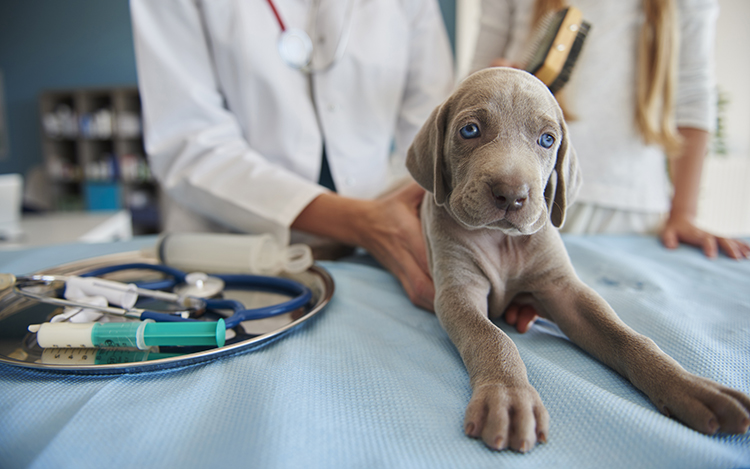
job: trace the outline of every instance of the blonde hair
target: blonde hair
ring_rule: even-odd
[[[635,112],[636,124],[645,142],[649,144],[659,144],[669,156],[677,153],[682,145],[674,120],[674,98],[676,86],[679,35],[677,13],[675,0],[643,0],[644,23],[641,29],[638,44],[638,52]],[[565,7],[563,0],[536,0],[533,16],[534,27],[550,12],[559,10]],[[566,108],[564,100],[560,95],[558,100],[566,116],[572,115]]]

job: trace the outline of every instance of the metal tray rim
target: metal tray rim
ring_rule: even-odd
[[[0,363],[41,371],[64,372],[79,374],[114,374],[147,372],[189,366],[213,360],[220,357],[242,352],[246,349],[255,348],[293,329],[318,314],[330,301],[336,288],[330,272],[315,262],[308,270],[322,281],[324,289],[312,308],[303,316],[281,327],[256,337],[219,348],[187,354],[183,356],[123,364],[71,365],[46,364],[20,361],[0,354]],[[121,253],[111,254],[72,262],[41,270],[35,273],[56,274],[74,273],[105,265],[121,262],[141,262],[158,263],[154,257],[144,257],[143,251],[131,251]]]

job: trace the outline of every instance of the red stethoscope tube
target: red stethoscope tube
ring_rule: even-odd
[[[342,57],[347,45],[351,25],[351,21],[354,2],[351,0],[347,0],[346,17],[345,23],[349,26],[343,27],[333,56],[325,66],[312,69],[311,64],[313,52],[313,45],[309,35],[304,30],[297,28],[287,29],[281,16],[273,0],[266,0],[278,22],[281,30],[278,45],[282,60],[291,67],[302,71],[306,73],[310,73],[328,70]],[[317,17],[319,3],[313,0],[314,9],[313,18]]]
[[[272,10],[279,24],[280,28],[282,32],[286,31],[286,28],[282,19],[275,5],[272,0],[267,0],[267,2]]]

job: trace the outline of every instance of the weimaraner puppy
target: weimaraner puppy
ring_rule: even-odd
[[[524,364],[512,340],[490,320],[501,315],[512,301],[532,303],[541,317],[554,321],[574,343],[631,381],[664,413],[703,433],[745,433],[750,425],[750,399],[742,393],[686,371],[655,344],[623,323],[605,300],[578,279],[557,230],[564,221],[565,211],[581,182],[576,158],[559,105],[544,84],[529,73],[509,68],[491,68],[470,75],[444,103],[436,108],[416,137],[407,155],[407,167],[416,181],[427,190],[421,211],[430,267],[436,289],[435,308],[437,316],[460,353],[470,377],[472,396],[465,413],[464,431],[494,449],[531,450],[537,442],[546,442],[550,418],[536,390],[530,385]]]

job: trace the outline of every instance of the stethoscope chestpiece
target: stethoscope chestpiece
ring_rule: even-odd
[[[291,28],[283,31],[280,36],[278,42],[278,47],[281,58],[287,65],[295,69],[302,70],[307,68],[311,63],[313,47],[312,41],[307,33],[301,29]]]
[[[212,298],[222,293],[225,283],[222,279],[199,272],[188,273],[185,277],[185,283],[175,287],[174,292],[179,295],[184,296],[200,298]]]

